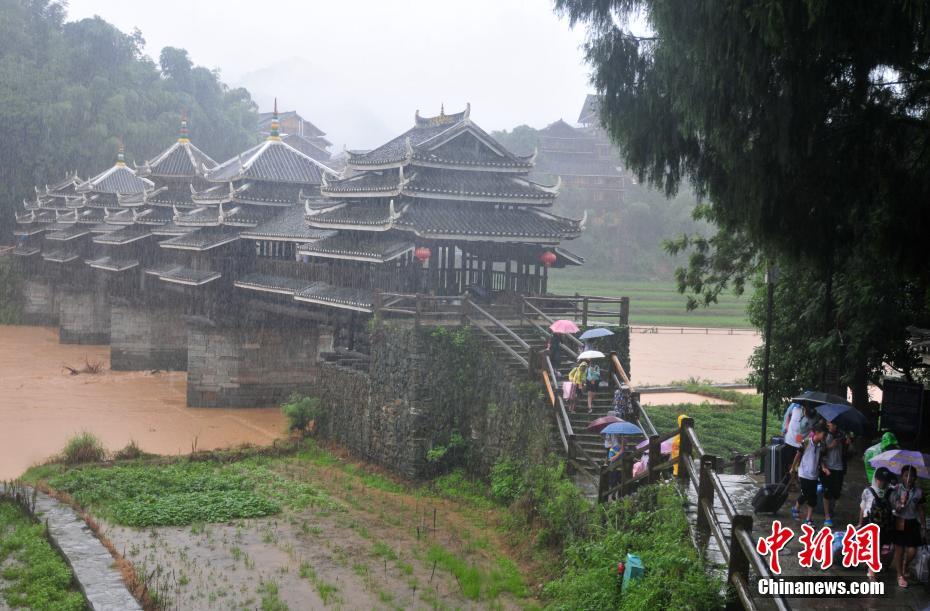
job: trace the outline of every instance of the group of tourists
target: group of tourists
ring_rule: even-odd
[[[881,555],[889,555],[893,552],[892,563],[896,572],[898,586],[908,588],[908,575],[913,561],[926,536],[926,521],[923,490],[918,485],[918,469],[912,465],[903,464],[898,475],[885,466],[876,468],[873,464],[877,456],[899,447],[893,432],[885,432],[879,442],[865,451],[864,460],[868,484],[861,493],[857,528],[871,523],[879,526]],[[796,476],[800,492],[791,510],[792,518],[814,527],[813,513],[821,496],[824,516],[823,526],[833,529],[836,504],[841,494],[853,436],[841,430],[836,423],[822,418],[811,404],[792,403],[786,411],[782,430],[791,461],[790,474]],[[877,577],[870,568],[867,576],[874,581]]]

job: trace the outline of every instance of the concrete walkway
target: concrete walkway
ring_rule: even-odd
[[[41,522],[47,522],[49,535],[53,544],[58,548],[71,568],[80,589],[87,600],[90,608],[95,611],[142,611],[142,607],[128,590],[119,571],[114,567],[114,559],[78,514],[70,507],[39,491],[36,496],[35,517]],[[27,487],[28,494],[32,494],[32,489]]]

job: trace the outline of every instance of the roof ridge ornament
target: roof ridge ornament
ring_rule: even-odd
[[[190,143],[189,134],[187,116],[186,111],[182,110],[181,113],[181,118],[180,125],[178,143]]]
[[[464,112],[463,118],[464,120],[468,120],[470,116],[470,102],[466,102],[466,108]]]
[[[413,147],[412,142],[409,136],[405,136],[405,160],[408,161],[413,158],[414,151]]]
[[[274,106],[268,140],[271,141],[281,141],[280,132],[280,127],[277,102],[276,96],[274,99]]]
[[[180,214],[176,204],[172,204],[173,218],[172,220],[175,222],[178,222],[180,218]]]
[[[124,162],[125,157],[124,152],[125,151],[124,146],[122,139],[119,139],[118,141],[117,166],[125,166],[125,160]]]
[[[588,212],[586,208],[583,212],[583,214],[582,218],[579,222],[579,230],[583,231],[585,228],[587,220],[588,214]]]
[[[225,217],[223,209],[223,202],[220,202],[219,205],[218,209],[217,222],[218,225],[223,225],[225,221]]]

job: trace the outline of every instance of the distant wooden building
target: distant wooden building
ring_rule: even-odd
[[[610,204],[621,200],[627,175],[623,169],[618,153],[597,121],[598,104],[596,95],[587,95],[578,120],[580,127],[573,127],[561,119],[539,131],[537,170],[560,176],[565,185],[582,191],[585,199],[593,204]]]
[[[325,138],[325,133],[311,122],[303,118],[295,111],[286,111],[278,114],[280,136],[284,142],[316,160],[326,162],[331,156],[329,149],[333,144]],[[260,135],[267,137],[271,131],[271,126],[275,112],[260,113],[258,126]]]

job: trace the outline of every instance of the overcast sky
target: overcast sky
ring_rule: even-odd
[[[138,26],[147,42],[146,52],[156,58],[164,45],[186,48],[195,64],[219,69],[226,83],[248,87],[263,112],[270,109],[274,95],[278,97],[280,110],[295,109],[330,135],[334,150],[373,147],[411,127],[416,108],[424,115],[438,114],[442,102],[449,113],[461,110],[470,101],[473,120],[489,131],[526,123],[538,128],[562,117],[573,123],[590,88],[581,50],[585,35],[581,29],[572,30],[554,14],[550,0],[353,0],[349,1],[289,0],[160,0],[156,2],[128,2],[124,0],[68,0],[70,20],[98,15],[127,32]]]

